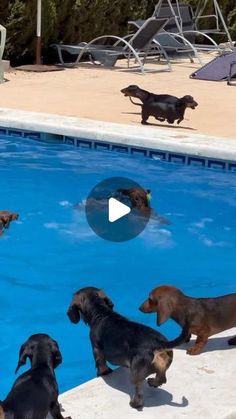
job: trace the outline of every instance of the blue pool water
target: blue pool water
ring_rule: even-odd
[[[213,296],[236,291],[235,277],[236,259],[236,175],[217,171],[172,164],[114,153],[81,150],[65,145],[49,145],[23,139],[0,137],[0,209],[9,209],[20,214],[19,221],[12,223],[10,228],[0,240],[0,269],[1,286],[0,325],[0,400],[8,391],[15,378],[14,374],[20,346],[31,334],[41,332],[47,333],[57,340],[63,354],[64,362],[56,371],[61,392],[79,384],[95,376],[95,372],[87,328],[83,323],[75,325],[69,322],[66,313],[73,292],[83,286],[90,285],[102,287],[114,302],[117,310],[132,319],[156,327],[155,315],[145,315],[138,311],[138,307],[153,287],[162,284],[173,284],[183,289],[185,293],[195,296]],[[122,243],[107,242],[94,235],[87,224],[83,210],[74,210],[72,204],[83,201],[96,183],[109,176],[126,176],[152,190],[152,205],[158,213],[168,218],[172,224],[159,226],[152,220],[145,231],[134,240]],[[180,329],[170,320],[161,329],[170,339],[178,334]]]

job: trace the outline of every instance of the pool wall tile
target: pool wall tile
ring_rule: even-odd
[[[8,131],[8,135],[13,137],[17,137],[22,136],[20,137],[24,136],[24,132],[19,130],[20,131],[16,130],[9,129]]]
[[[160,160],[167,160],[167,153],[160,151],[157,150],[153,151],[155,150],[150,150],[149,155],[150,158]]]
[[[110,150],[111,146],[111,144],[110,143],[100,142],[95,142],[94,144],[94,148],[98,150]]]
[[[225,169],[226,163],[227,162],[222,161],[212,160],[208,160],[208,164],[206,165],[210,168],[219,169]]]
[[[111,151],[139,156],[153,159],[166,161],[178,164],[186,164],[192,166],[206,167],[211,169],[222,170],[228,170],[232,172],[236,172],[236,162],[220,160],[221,159],[212,159],[200,157],[167,151],[136,146],[122,144],[118,144],[101,141],[95,141],[87,139],[64,135],[41,133],[36,131],[32,131],[8,128],[0,128],[0,135],[7,135],[11,137],[19,136],[23,138],[46,142],[53,142],[62,143],[82,148],[93,149],[103,151]]]
[[[0,135],[7,135],[7,129],[1,128],[0,129]]]
[[[77,147],[84,148],[92,148],[92,142],[90,141],[79,139],[77,139],[76,143]]]
[[[127,153],[129,152],[129,148],[125,146],[119,145],[112,145],[111,150],[112,148],[112,151],[123,153]]]
[[[146,149],[140,148],[136,148],[132,147],[130,148],[131,154],[135,155],[144,156],[144,157],[147,156],[148,150]]]
[[[186,159],[186,156],[182,155],[169,153],[168,160],[169,162],[178,163],[184,164]]]
[[[228,166],[228,170],[232,171],[236,171],[236,163],[229,163]]]
[[[41,134],[38,132],[24,132],[23,137],[29,139],[40,140],[41,138]]]
[[[65,144],[72,145],[76,145],[76,139],[75,139],[71,137],[66,137],[68,136],[64,137],[63,143],[64,142]]]
[[[197,166],[201,166],[201,167],[205,166],[206,162],[207,161],[203,158],[202,158],[187,156],[187,163],[188,165]]]

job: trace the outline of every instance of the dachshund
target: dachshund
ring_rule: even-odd
[[[135,85],[131,85],[126,88],[122,89],[121,91],[125,96],[129,96],[130,100],[134,104],[142,107],[142,119],[141,124],[147,124],[148,117],[152,116],[156,119],[162,122],[166,120],[169,124],[173,124],[176,119],[178,125],[184,118],[186,108],[194,109],[198,104],[191,95],[186,95],[180,98],[167,94],[161,94],[157,95],[144,90]],[[137,103],[132,100],[131,97],[139,98],[142,102],[142,104]]]
[[[118,189],[118,192],[122,195],[126,196],[130,199],[131,205],[131,209],[136,209],[142,212],[147,212],[149,213],[151,209],[150,206],[150,202],[151,190],[149,189],[145,190],[141,188],[136,187],[138,188],[124,189]]]
[[[21,347],[19,355],[19,360],[16,370],[16,374],[21,366],[26,364],[27,358],[29,358],[31,363],[31,368],[20,376],[15,382],[10,392],[4,401],[0,402],[0,419],[24,419],[28,418],[37,419],[46,419],[48,415],[55,419],[63,419],[60,410],[60,406],[58,400],[58,387],[55,375],[54,370],[62,361],[62,357],[57,342],[49,336],[45,334],[35,334],[30,337]],[[68,417],[67,419],[72,419]]]
[[[122,92],[126,98],[128,96],[130,100],[133,104],[139,105],[141,105],[137,103],[131,100],[132,97],[140,99],[142,103],[149,102],[159,102],[174,103],[174,104],[178,101],[178,97],[172,95],[166,94],[155,94],[140,88],[136,85],[129,85],[128,87],[121,89],[121,94]]]
[[[155,378],[148,378],[148,384],[156,388],[166,382],[166,371],[172,363],[173,353],[171,349],[185,341],[188,332],[188,328],[184,328],[180,336],[172,341],[167,341],[164,336],[149,327],[129,320],[117,313],[113,311],[113,303],[105,293],[100,289],[93,287],[87,287],[81,289],[74,294],[73,298],[68,310],[67,315],[72,323],[79,323],[81,316],[86,324],[90,326],[90,336],[94,358],[98,376],[102,376],[108,374],[113,371],[107,366],[106,360],[112,364],[130,368],[130,378],[135,387],[135,394],[130,403],[131,407],[141,410],[143,407],[143,395],[142,384],[146,377],[155,372],[156,374]]]
[[[190,340],[192,332],[197,336],[196,342],[191,348],[187,350],[187,354],[194,355],[199,354],[207,342],[208,337],[236,326],[236,293],[213,298],[194,298],[186,296],[178,289],[172,286],[165,285],[158,287],[151,291],[147,300],[138,308],[145,313],[157,312],[157,324],[160,325],[170,318],[176,321],[180,326],[185,327],[188,322],[189,328],[189,333],[186,342]],[[227,341],[231,345],[236,345],[236,336]]]
[[[5,229],[9,228],[10,224],[11,221],[16,220],[19,218],[19,215],[16,213],[5,210],[1,210],[0,213],[0,235],[2,235]]]

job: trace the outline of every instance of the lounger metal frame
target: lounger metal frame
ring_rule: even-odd
[[[148,57],[159,57],[163,56],[167,65],[166,71],[171,71],[172,69],[168,55],[162,46],[162,45],[157,42],[153,43],[151,38],[143,48],[138,48],[138,41],[142,31],[144,31],[148,24],[153,22],[153,21],[161,23],[160,28],[160,32],[169,21],[169,18],[161,18],[151,17],[145,21],[135,34],[130,34],[124,37],[122,37],[111,35],[105,35],[97,37],[89,42],[73,46],[67,45],[54,44],[53,46],[57,48],[59,59],[62,64],[69,67],[74,66],[78,66],[84,54],[88,53],[92,54],[99,50],[100,52],[109,53],[110,56],[119,56],[122,54],[127,60],[127,67],[130,68],[130,61],[133,57],[142,73],[157,71],[163,71],[163,67],[161,70],[147,69],[144,66]],[[78,56],[72,65],[64,62],[62,54],[62,50],[76,54],[78,50]],[[97,41],[103,41],[105,40],[113,40],[114,44],[107,49],[105,45],[97,45]],[[91,59],[92,63],[96,64],[95,60]]]
[[[192,52],[196,59],[199,61],[200,65],[204,65],[198,53],[197,48],[188,40],[182,35],[180,33],[176,33],[168,32],[164,29],[156,35],[153,39],[153,43],[156,43],[159,47],[163,49],[168,56],[168,53],[168,49],[176,50],[177,55],[178,54]],[[162,44],[161,39],[163,37],[168,36],[175,40],[177,37],[178,46],[174,47]],[[141,20],[137,20],[135,21],[128,21],[128,24],[131,25],[136,26],[134,27],[139,28],[143,21]],[[191,55],[189,55],[191,62],[193,61]],[[182,42],[178,42],[179,39]],[[169,61],[170,60],[170,56],[167,57],[169,57]]]

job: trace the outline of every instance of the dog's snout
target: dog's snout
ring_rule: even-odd
[[[151,310],[148,300],[145,301],[140,305],[139,310],[144,313],[148,313],[152,311]]]

